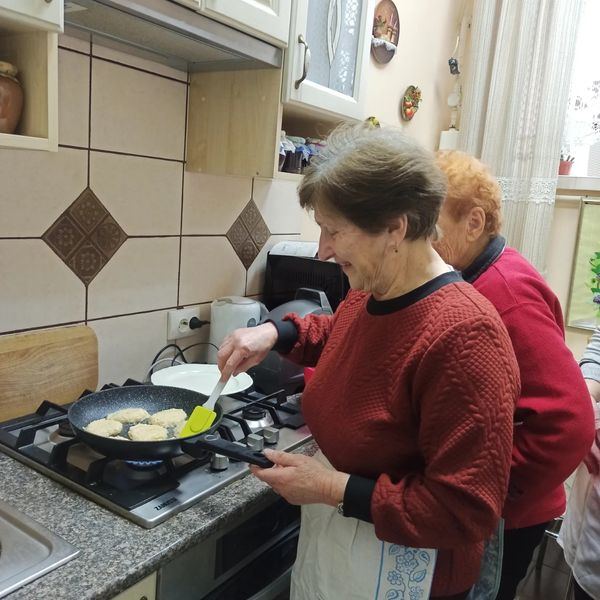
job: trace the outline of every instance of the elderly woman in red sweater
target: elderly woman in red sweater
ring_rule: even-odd
[[[445,195],[445,181],[431,154],[394,129],[344,128],[331,134],[325,151],[314,161],[299,186],[300,205],[313,210],[320,229],[319,257],[337,261],[348,276],[352,290],[333,316],[286,316],[283,320],[236,331],[223,342],[217,357],[224,378],[260,362],[273,347],[299,363],[317,367],[302,397],[303,414],[321,450],[313,457],[265,450],[275,466],[269,469],[252,468],[253,473],[291,503],[302,505],[302,524],[291,594],[295,600],[389,598],[465,598],[478,575],[483,545],[497,524],[507,488],[512,442],[512,414],[519,391],[518,369],[508,334],[492,305],[442,260],[432,247],[438,213]]]
[[[513,600],[518,583],[525,575],[534,550],[551,520],[563,514],[565,507],[564,482],[588,452],[594,436],[594,420],[586,386],[578,365],[565,342],[563,317],[559,301],[535,268],[514,249],[506,246],[506,241],[500,234],[501,220],[501,190],[495,178],[479,160],[461,152],[439,152],[436,161],[448,179],[448,189],[438,222],[442,238],[434,245],[444,260],[461,271],[464,279],[469,282],[495,306],[509,333],[520,370],[521,394],[516,405],[514,439],[508,496],[503,509],[505,523],[502,571],[497,600]]]

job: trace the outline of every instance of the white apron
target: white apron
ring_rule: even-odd
[[[426,600],[429,596],[436,558],[436,550],[412,548],[381,541],[376,537],[373,524],[340,515],[335,508],[321,504],[302,505],[302,517],[297,556],[292,575],[291,600],[385,600]],[[328,467],[333,468],[322,453],[318,452],[314,457]]]

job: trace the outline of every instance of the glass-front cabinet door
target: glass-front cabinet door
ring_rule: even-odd
[[[358,119],[364,118],[364,92],[361,88],[361,78],[368,61],[370,38],[368,0],[293,0],[289,47],[286,58],[283,102],[300,107],[309,107],[331,115],[352,117]]]

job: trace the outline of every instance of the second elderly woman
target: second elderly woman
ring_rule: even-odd
[[[518,369],[507,332],[492,305],[445,263],[431,247],[438,213],[445,194],[445,181],[431,154],[395,130],[347,126],[331,134],[325,151],[312,162],[299,187],[300,205],[313,210],[320,229],[319,258],[339,262],[352,288],[333,316],[289,314],[282,320],[236,331],[223,342],[217,358],[224,378],[260,362],[274,346],[292,360],[317,368],[302,397],[303,414],[320,449],[315,457],[265,450],[274,468],[251,470],[289,502],[302,505],[302,524],[291,592],[294,600],[428,597],[427,577],[433,572],[431,599],[464,599],[478,575],[484,541],[492,534],[499,518],[507,488],[512,442],[512,414],[519,391]]]

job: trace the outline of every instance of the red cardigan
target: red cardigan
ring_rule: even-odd
[[[302,364],[318,366],[303,395],[303,413],[319,447],[337,470],[374,481],[369,510],[379,539],[408,546],[439,548],[432,595],[448,595],[467,590],[478,578],[483,541],[489,537],[499,517],[507,488],[512,442],[512,416],[519,389],[518,369],[507,332],[491,304],[469,285],[461,281],[449,283],[425,296],[412,293],[395,300],[379,302],[363,293],[352,291],[333,317],[311,316],[301,319],[289,314],[300,336],[289,356]]]
[[[587,454],[594,438],[594,418],[588,392],[579,367],[565,342],[562,311],[558,300],[540,275],[530,263],[513,248],[505,248],[492,264],[474,278],[469,278],[469,269],[463,275],[495,305],[508,331],[520,369],[521,394],[516,407],[513,451],[509,490],[503,513],[506,529],[526,527],[546,522],[561,515],[565,509],[565,495],[563,483]]]

